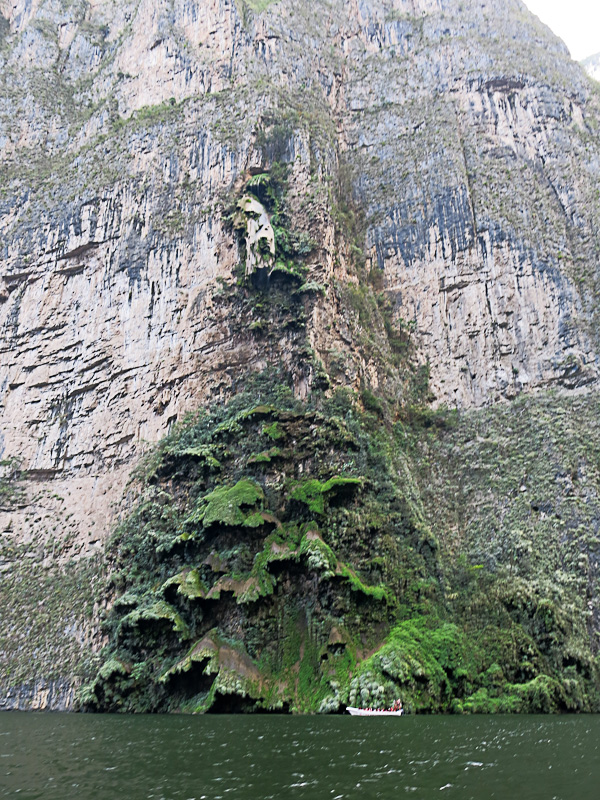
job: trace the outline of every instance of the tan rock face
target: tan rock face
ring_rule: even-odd
[[[380,362],[357,346],[353,313],[341,307],[336,286],[352,280],[353,252],[362,251],[372,272],[393,301],[395,320],[416,327],[420,362],[428,362],[435,401],[468,408],[551,384],[574,388],[596,378],[594,302],[600,244],[598,95],[560,43],[530,17],[521,2],[432,0],[315,3],[275,2],[259,15],[241,0],[76,3],[14,0],[3,4],[0,31],[0,144],[3,164],[0,203],[0,455],[19,457],[30,476],[27,507],[4,510],[0,523],[16,540],[45,539],[68,538],[70,554],[90,553],[115,521],[127,476],[140,453],[189,410],[221,400],[244,371],[282,360],[293,370],[299,397],[309,391],[311,376],[294,336],[281,330],[269,345],[241,330],[221,285],[231,285],[242,254],[230,219],[248,176],[279,161],[289,165],[288,200],[298,227],[317,244],[309,259],[309,277],[326,291],[310,299],[305,341],[338,381],[382,387],[386,379]],[[272,229],[261,223],[272,258]]]
[[[267,211],[261,203],[254,196],[245,195],[237,204],[239,212],[239,224],[244,235],[246,252],[246,267],[245,272],[247,278],[252,275],[258,270],[272,268],[276,251],[275,244],[275,235]]]
[[[520,85],[496,85],[484,92],[469,91],[457,99],[457,134],[465,148],[465,163],[454,168],[463,172],[465,191],[459,186],[442,200],[443,212],[435,219],[426,220],[421,207],[413,209],[422,235],[407,248],[397,241],[391,243],[392,253],[384,261],[392,292],[397,290],[404,315],[417,320],[422,341],[432,365],[432,389],[440,401],[461,407],[486,404],[531,388],[555,384],[572,386],[570,375],[575,364],[582,369],[576,381],[596,380],[596,346],[580,323],[585,313],[585,303],[573,281],[574,262],[578,259],[573,239],[581,237],[585,201],[576,187],[555,186],[553,172],[566,155],[556,151],[565,119],[576,136],[582,130],[581,107],[566,102],[560,110],[561,122],[544,118],[537,94]],[[534,171],[547,172],[547,186],[536,185],[531,177]]]

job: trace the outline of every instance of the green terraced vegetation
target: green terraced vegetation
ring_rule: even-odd
[[[459,417],[442,412],[405,413],[395,422],[382,423],[379,413],[359,410],[358,398],[343,390],[328,399],[316,392],[307,404],[295,401],[281,371],[248,378],[247,388],[225,405],[202,412],[175,430],[139,467],[139,501],[107,548],[113,563],[110,592],[117,598],[104,624],[110,641],[97,677],[80,695],[85,708],[124,711],[231,711],[282,710],[340,712],[348,703],[384,707],[398,696],[414,712],[543,712],[599,710],[599,665],[577,564],[564,546],[562,573],[557,572],[548,525],[544,529],[548,552],[538,559],[515,558],[514,544],[502,554],[494,545],[494,511],[506,518],[518,513],[521,490],[511,500],[505,481],[528,457],[514,444],[502,450],[503,476],[473,463],[469,445],[478,430],[500,435],[512,413],[533,431],[540,473],[535,482],[539,493],[554,473],[542,454],[557,435],[567,459],[577,458],[576,442],[590,458],[596,447],[581,439],[555,398],[521,401],[513,406]],[[587,527],[587,567],[599,552],[597,536]],[[452,518],[463,506],[468,519],[452,527]],[[270,451],[277,430],[277,454],[263,459],[257,457]],[[554,430],[546,415],[551,407],[558,412]],[[581,533],[574,548],[582,555]],[[481,501],[482,484],[490,500]]]
[[[203,710],[230,704],[315,710],[331,692],[332,675],[341,680],[339,664],[355,664],[364,650],[376,648],[390,631],[407,585],[411,583],[410,605],[421,605],[419,586],[436,567],[435,543],[422,534],[422,509],[394,482],[397,469],[385,434],[369,429],[375,418],[360,413],[352,397],[343,391],[330,400],[315,397],[309,405],[295,401],[280,372],[248,379],[252,387],[234,397],[226,406],[200,413],[172,433],[140,468],[140,498],[131,516],[123,523],[107,549],[113,564],[110,590],[117,598],[105,624],[110,640],[104,663],[121,664],[121,669],[103,668],[81,697],[85,706],[114,710]],[[277,455],[264,461],[256,456],[269,451],[276,430]]]

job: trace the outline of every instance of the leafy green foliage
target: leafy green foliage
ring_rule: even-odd
[[[520,482],[509,505],[507,481],[514,463],[522,480],[523,452],[504,453],[506,473],[479,470],[468,449],[477,417],[413,410],[394,425],[375,424],[372,409],[346,390],[326,399],[315,393],[307,404],[295,400],[280,371],[253,376],[229,403],[191,418],[172,432],[140,470],[140,499],[112,542],[114,605],[105,625],[109,640],[105,661],[122,668],[104,668],[82,694],[88,706],[116,710],[226,709],[235,707],[335,711],[350,703],[384,707],[399,696],[408,710],[466,713],[587,711],[600,708],[598,660],[590,646],[583,577],[596,581],[597,537],[577,524],[565,540],[563,525],[520,514],[524,506]],[[556,481],[555,462],[539,464],[554,448],[544,451],[543,412],[539,424],[529,416],[523,420],[538,438],[535,502],[542,504],[545,481]],[[456,529],[471,546],[451,537],[457,495],[471,508],[469,522]],[[545,537],[546,551],[536,564],[530,557],[525,532],[535,535],[535,519]],[[559,451],[594,465],[590,441],[577,438],[576,447]],[[514,526],[503,532],[500,522],[489,522],[499,507]],[[495,480],[500,488],[496,503],[482,502],[482,489],[496,491]],[[567,507],[584,517],[593,506],[585,504]],[[438,453],[435,462],[425,462],[422,449]],[[562,535],[562,551],[549,534]]]
[[[398,490],[391,452],[372,439],[353,398],[324,401],[315,396],[310,404],[296,402],[278,371],[249,378],[246,390],[210,413],[200,413],[172,431],[138,471],[141,482],[138,502],[108,547],[114,562],[111,590],[118,594],[105,626],[110,643],[104,657],[110,662],[145,665],[137,671],[102,671],[82,695],[89,706],[117,710],[198,708],[224,702],[222,679],[230,689],[235,683],[229,657],[215,655],[208,676],[204,657],[186,662],[186,670],[174,670],[194,641],[199,642],[212,630],[218,633],[219,648],[234,647],[239,656],[235,669],[246,696],[274,708],[284,702],[303,709],[317,708],[330,691],[330,679],[339,660],[338,645],[329,645],[331,631],[347,616],[347,646],[356,651],[354,641],[371,640],[387,631],[396,594],[405,582],[427,574],[426,560],[417,550],[422,537],[420,511],[411,497]],[[374,570],[364,565],[365,536],[382,559]],[[292,641],[284,641],[279,630],[282,617],[290,620]],[[418,607],[421,593],[416,587],[409,601]]]

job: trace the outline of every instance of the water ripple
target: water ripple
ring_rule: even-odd
[[[133,800],[299,800],[393,800],[406,795],[425,800],[442,795],[451,800],[507,800],[518,797],[534,800],[597,800],[600,744],[600,717],[412,718],[381,720],[340,717],[146,717],[20,714],[0,712],[0,797],[54,800],[119,800],[124,797]]]

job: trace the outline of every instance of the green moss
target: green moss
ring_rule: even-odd
[[[186,570],[168,579],[161,587],[161,594],[173,586],[177,586],[177,593],[189,599],[205,598],[208,592],[206,585],[202,580],[197,569]],[[122,597],[119,604],[123,605]]]
[[[253,12],[257,14],[261,14],[264,11],[271,5],[278,0],[235,0],[236,5],[245,25],[248,21],[248,13]],[[261,175],[255,177],[260,179],[253,185],[260,185],[260,181]]]
[[[263,433],[271,439],[275,441],[285,438],[285,433],[281,429],[277,421],[274,421],[271,425],[267,425],[263,427]]]
[[[256,528],[261,527],[265,524],[265,520],[263,516],[259,511],[246,517],[243,523],[244,527],[252,528]]]
[[[326,495],[329,493],[338,494],[343,490],[354,489],[362,485],[363,480],[360,478],[336,476],[323,483],[315,479],[311,479],[296,487],[291,494],[291,498],[306,504],[311,513],[324,514],[325,509]]]
[[[324,512],[325,499],[323,495],[321,482],[315,479],[311,479],[295,488],[291,493],[291,499],[301,502],[306,504],[311,513],[322,515]]]
[[[532,680],[524,684],[506,685],[504,693],[498,696],[485,687],[480,688],[473,694],[460,703],[459,710],[463,712],[490,714],[491,713],[526,713],[530,714],[543,713],[557,713],[569,707],[568,701],[564,688],[557,679],[544,675],[538,675]]]
[[[388,589],[385,585],[373,586],[365,584],[356,574],[354,570],[350,569],[347,565],[341,564],[339,570],[339,574],[343,577],[348,580],[353,591],[359,592],[378,601],[383,601],[392,603],[394,599]]]
[[[363,485],[363,479],[352,477],[344,477],[336,476],[331,478],[322,485],[321,490],[322,495],[331,492],[334,494],[340,493],[340,490],[351,488],[353,489]]]
[[[408,708],[412,704],[421,709],[443,707],[452,698],[448,674],[449,670],[457,670],[462,666],[466,649],[465,636],[456,625],[445,623],[433,627],[431,619],[417,618],[402,623],[393,630],[384,646],[373,656],[360,665],[359,674],[352,684],[349,699],[352,704],[371,703],[386,705],[394,692],[404,699]]]
[[[240,418],[260,417],[269,416],[278,410],[275,406],[269,405],[259,405],[253,408],[252,408],[247,411],[240,414]]]
[[[380,416],[383,415],[384,409],[382,404],[375,394],[365,387],[361,393],[361,400],[366,411],[370,411]]]
[[[200,523],[206,528],[215,523],[231,526],[244,525],[248,517],[247,509],[252,508],[264,500],[264,494],[261,488],[255,483],[247,479],[242,479],[233,486],[223,486],[217,488],[199,500],[194,511],[186,520],[187,524]]]
[[[118,130],[123,127],[136,125],[145,127],[151,125],[156,125],[164,122],[180,113],[180,106],[176,102],[174,98],[155,105],[145,106],[134,112],[130,118],[126,119],[121,117],[117,117],[113,119],[113,129]],[[175,217],[175,224],[178,224]]]
[[[217,468],[220,466],[220,462],[214,457],[214,448],[204,445],[206,446],[186,447],[179,448],[173,447],[167,447],[163,450],[165,454],[182,458],[189,457],[205,461],[209,466]]]
[[[249,465],[257,463],[270,463],[273,459],[278,457],[282,455],[281,449],[277,447],[273,447],[268,450],[249,457],[248,462]]]
[[[348,391],[298,404],[277,375],[254,377],[245,391],[211,413],[192,417],[159,447],[138,503],[110,545],[119,568],[112,578],[117,599],[105,625],[110,642],[104,660],[145,664],[138,677],[114,673],[99,676],[87,700],[92,706],[116,710],[206,709],[228,697],[266,708],[335,711],[347,704],[387,705],[399,696],[409,710],[460,713],[532,712],[600,709],[598,664],[590,649],[583,578],[589,580],[597,539],[586,524],[589,503],[563,502],[581,522],[564,537],[564,526],[539,517],[546,550],[538,564],[529,557],[527,542],[536,535],[531,500],[526,506],[520,486],[512,496],[507,468],[490,411],[485,411],[485,425],[475,417],[409,412],[393,425],[358,407],[357,398]],[[212,629],[219,638],[220,657],[206,655],[190,660],[186,637],[201,643]],[[524,421],[540,438],[529,471],[544,458],[546,414]],[[477,442],[486,465],[499,458],[492,480],[473,457],[472,443],[483,429],[490,442]],[[557,482],[554,461],[540,469],[535,491]],[[562,452],[567,460],[590,449],[593,433]],[[280,431],[293,446],[263,450],[273,433]],[[439,452],[434,473],[428,472],[420,452]],[[471,537],[476,547],[457,546],[448,531]],[[513,457],[519,474],[530,455],[515,447]],[[496,490],[507,527],[494,522]],[[563,537],[560,549],[549,534],[554,527]],[[218,453],[218,465],[206,463],[207,454]],[[574,486],[575,465],[564,472]],[[226,657],[239,665],[231,672]],[[469,518],[460,518],[465,503]]]
[[[189,628],[175,608],[163,600],[159,600],[148,607],[142,608],[137,608],[132,611],[123,618],[121,624],[124,627],[134,627],[144,623],[153,622],[166,621],[172,624],[172,630],[181,635],[182,639],[189,638]]]
[[[211,627],[245,649],[255,664],[260,664],[262,703],[316,710],[329,694],[333,665],[348,661],[336,643],[330,653],[328,640],[338,621],[325,607],[306,619],[306,603],[312,604],[314,579],[327,582],[332,606],[353,619],[347,645],[354,654],[353,636],[372,642],[374,627],[381,630],[381,601],[391,610],[399,587],[396,557],[405,563],[405,576],[424,564],[414,548],[422,535],[410,520],[413,506],[398,492],[389,452],[375,444],[351,398],[347,403],[324,401],[319,408],[298,403],[278,376],[256,376],[256,385],[211,414],[192,416],[163,442],[138,475],[144,484],[138,504],[109,545],[120,567],[111,578],[117,597],[105,626],[110,642],[105,658],[133,664],[139,652],[147,653],[145,678],[99,677],[87,699],[94,706],[125,710],[180,707],[207,708],[222,691],[210,688],[212,677],[198,702],[187,695],[186,683],[174,673],[167,682],[157,680],[185,657],[182,636],[200,640]],[[382,554],[378,580],[360,569],[365,529],[375,536],[375,551]],[[272,447],[266,459],[256,459],[256,445],[281,434],[295,444],[289,451]],[[294,663],[277,629],[284,607],[295,621],[289,623],[294,634]],[[222,612],[233,597],[236,610],[229,630]],[[386,559],[387,541],[392,539],[394,556]],[[300,466],[314,478],[300,480]],[[359,471],[364,477],[343,474],[342,469]],[[391,501],[397,509],[391,514],[383,509]],[[316,689],[314,697],[303,696],[310,686]],[[322,529],[314,522],[315,512],[322,519]],[[218,465],[206,462],[216,452]]]
[[[308,532],[303,538],[300,545],[300,554],[306,557],[307,561],[307,566],[309,570],[323,573],[326,578],[334,575],[337,564],[337,559],[331,548],[314,532]]]

